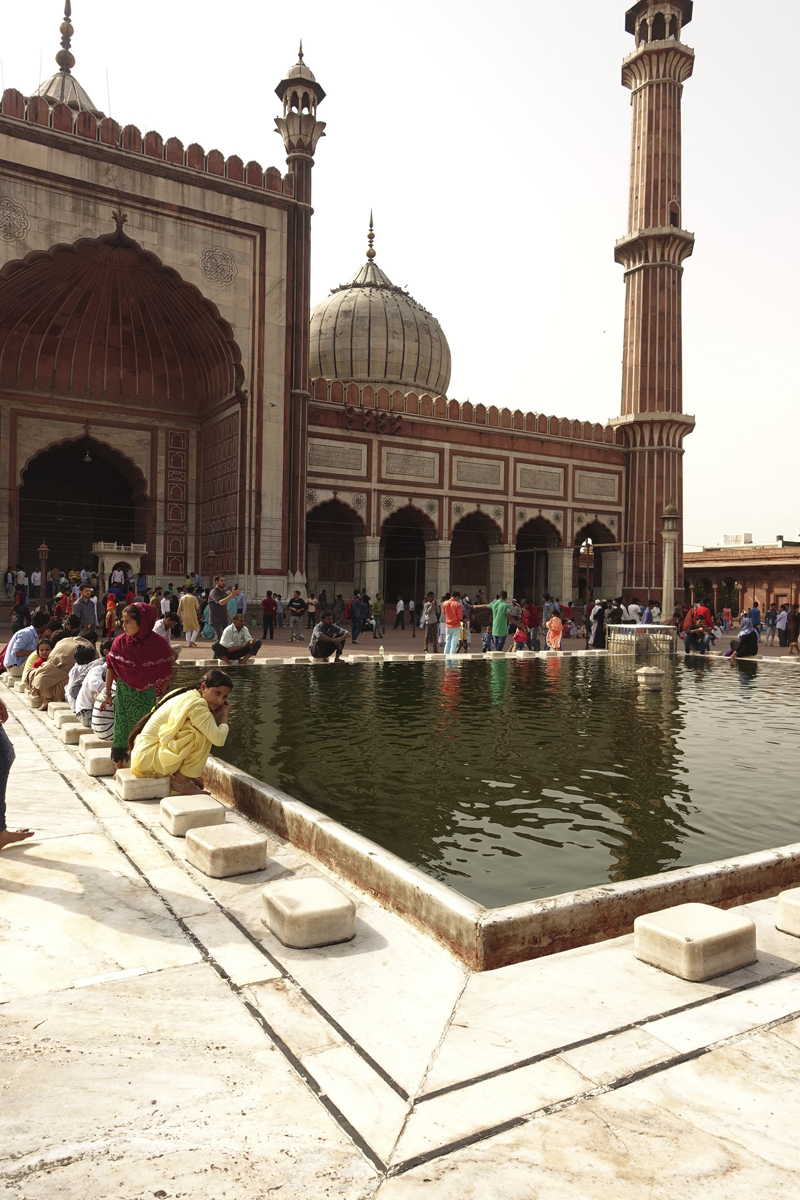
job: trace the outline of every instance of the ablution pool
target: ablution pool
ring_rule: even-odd
[[[333,818],[488,909],[696,865],[798,841],[800,757],[800,672],[773,662],[763,665],[667,656],[646,660],[665,669],[663,692],[639,694],[634,671],[644,660],[563,656],[513,662],[503,659],[415,663],[233,667],[231,734],[219,757]],[[190,666],[178,671],[179,683],[196,679],[203,671]]]

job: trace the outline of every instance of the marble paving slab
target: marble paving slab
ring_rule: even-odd
[[[367,1200],[374,1192],[376,1174],[213,969],[201,964],[9,1004],[4,1008],[0,1059],[5,1064],[4,1133],[0,1179],[9,1197],[54,1200],[66,1197],[135,1197],[170,1196],[232,1198],[280,1196],[298,1200],[328,1196],[349,1200]]]

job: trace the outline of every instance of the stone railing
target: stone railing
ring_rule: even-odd
[[[606,641],[609,652],[615,654],[643,655],[673,653],[677,652],[677,630],[675,626],[650,624],[644,625],[624,624],[620,625],[606,625]]]

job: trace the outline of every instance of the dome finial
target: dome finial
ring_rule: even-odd
[[[56,61],[62,73],[68,75],[75,64],[75,59],[70,50],[71,40],[74,30],[70,20],[71,14],[71,0],[65,0],[64,17],[60,27],[62,49],[55,56]]]
[[[376,256],[376,252],[373,247],[374,236],[373,217],[372,209],[370,213],[368,239],[369,245],[366,254],[367,260],[372,261]]]
[[[300,39],[299,44],[298,63],[303,65],[304,59],[303,52],[302,39]]]

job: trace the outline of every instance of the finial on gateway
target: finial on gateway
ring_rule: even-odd
[[[368,239],[369,245],[366,254],[367,260],[372,261],[376,256],[376,252],[373,247],[374,236],[373,217],[372,209],[370,213]]]
[[[56,54],[55,59],[62,73],[69,74],[75,63],[75,59],[70,50],[71,38],[74,33],[74,29],[71,23],[71,0],[65,0],[64,15],[60,28],[62,49]]]

